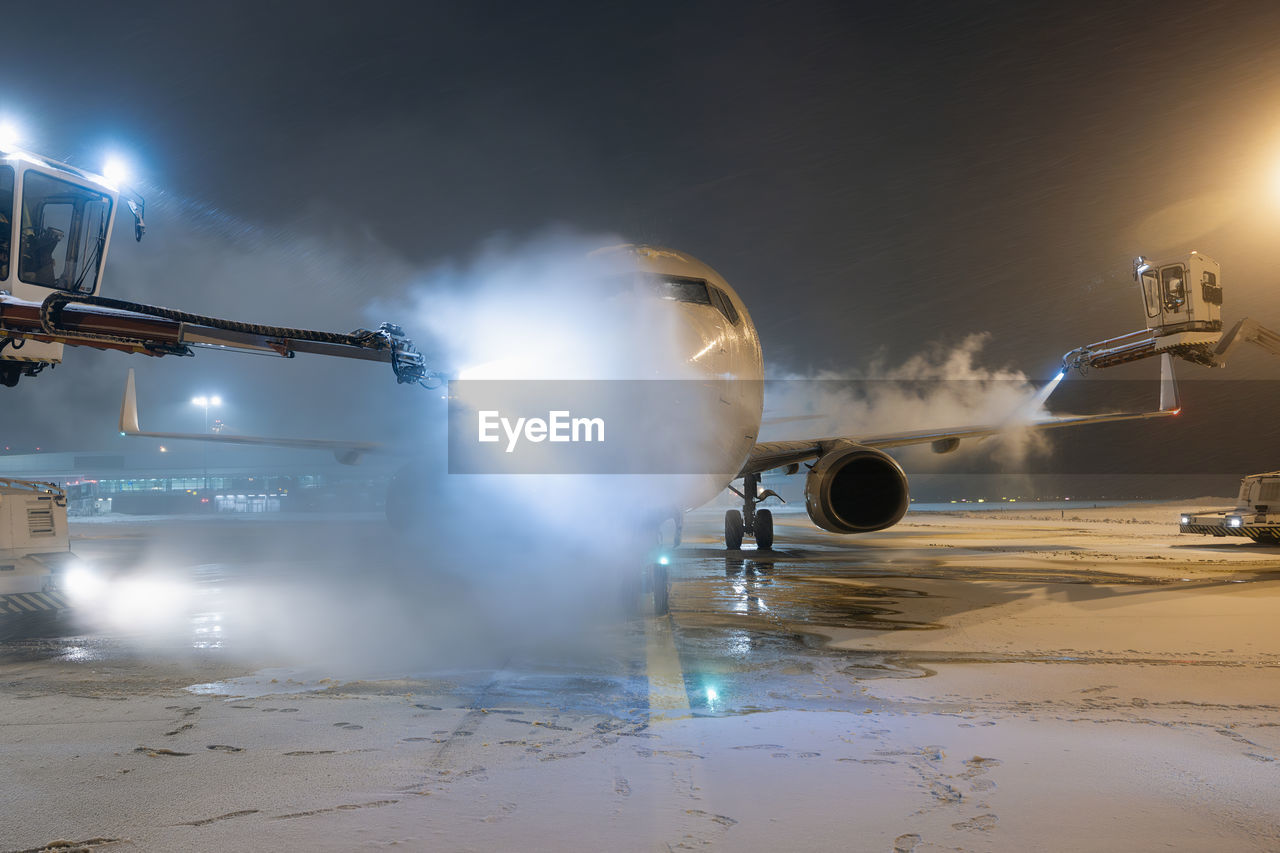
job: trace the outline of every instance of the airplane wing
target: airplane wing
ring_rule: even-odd
[[[120,413],[119,430],[121,435],[172,440],[191,440],[243,445],[272,446],[332,451],[338,461],[344,464],[356,464],[363,454],[384,449],[380,443],[339,440],[230,435],[218,433],[203,434],[156,432],[145,432],[140,429],[136,398],[134,371],[131,367],[128,374]]]
[[[791,441],[762,442],[756,444],[738,475],[756,474],[818,458],[835,449],[852,444],[879,449],[887,449],[929,443],[941,452],[954,449],[962,440],[988,437],[1020,429],[1042,430],[1121,421],[1150,419],[1176,416],[1181,410],[1169,355],[1164,354],[1161,361],[1160,408],[1153,411],[1039,418],[1027,422],[978,425],[911,431],[869,436],[847,436]],[[1049,394],[1042,392],[1035,398],[1041,403]]]

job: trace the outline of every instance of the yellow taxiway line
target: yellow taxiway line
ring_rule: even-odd
[[[645,620],[646,644],[646,671],[649,687],[649,709],[651,721],[683,719],[692,716],[683,674],[674,640],[671,616],[650,617]]]

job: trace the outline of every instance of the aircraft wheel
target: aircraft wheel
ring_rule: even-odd
[[[757,510],[755,522],[755,537],[758,550],[772,550],[774,538],[774,531],[773,520],[771,510]]]
[[[669,615],[669,579],[667,566],[655,562],[652,567],[652,584],[654,608],[654,615],[660,617]]]
[[[737,510],[728,510],[725,515],[725,541],[727,550],[740,550],[742,545],[744,528],[741,512]]]

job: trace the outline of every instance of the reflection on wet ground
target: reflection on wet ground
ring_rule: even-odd
[[[812,564],[806,571],[802,565],[785,561],[749,559],[735,556],[706,558],[689,557],[680,562],[682,589],[681,610],[683,614],[702,612],[730,617],[754,616],[771,625],[797,621],[823,625],[899,630],[926,629],[938,626],[903,618],[902,600],[925,597],[926,593],[911,589],[867,583],[868,575],[849,572],[814,576]],[[835,580],[847,581],[833,586]]]

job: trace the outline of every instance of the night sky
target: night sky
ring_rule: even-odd
[[[1248,314],[1280,328],[1280,5],[1171,2],[1097,6],[1055,3],[394,4],[176,3],[22,5],[9,11],[0,110],[27,130],[27,147],[96,170],[108,148],[130,158],[149,203],[150,235],[136,246],[116,230],[103,293],[248,319],[345,330],[374,322],[370,302],[393,304],[418,277],[443,264],[461,264],[494,240],[521,241],[555,227],[675,246],[715,266],[747,300],[774,370],[802,373],[912,355],[928,342],[954,343],[972,332],[991,332],[984,360],[1047,379],[1064,350],[1141,324],[1130,259],[1200,249],[1222,262],[1228,322]],[[317,434],[378,433],[403,390],[365,365],[275,362],[213,353],[147,364],[118,354],[69,351],[66,365],[14,390],[0,388],[0,430],[7,441],[72,449],[110,444],[124,370],[135,365],[165,427],[190,428],[178,413],[191,393],[214,386],[245,401],[244,426]],[[1242,353],[1227,372],[1231,378],[1273,378],[1278,364],[1261,353]],[[1260,417],[1275,406],[1257,395],[1238,404],[1240,417]],[[1116,375],[1145,377],[1152,364]]]

